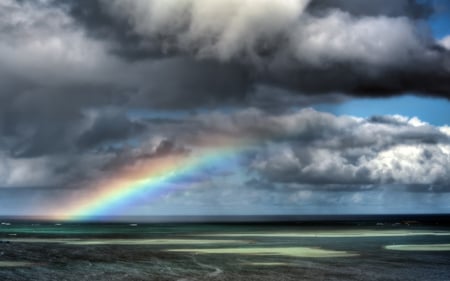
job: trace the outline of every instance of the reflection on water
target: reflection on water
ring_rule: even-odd
[[[0,226],[0,280],[197,280],[428,280],[450,280],[450,229],[415,226],[389,227],[385,226],[368,228],[356,226],[336,227],[213,225],[99,224],[15,224],[5,223]]]

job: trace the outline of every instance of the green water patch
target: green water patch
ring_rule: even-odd
[[[303,258],[323,258],[346,257],[351,257],[356,256],[359,254],[344,251],[324,250],[326,249],[307,247],[278,247],[274,248],[270,247],[253,247],[251,248],[221,248],[199,249],[172,249],[166,250],[172,252],[187,252],[197,254],[225,254],[244,255],[267,256],[281,256]]]
[[[370,237],[396,237],[419,236],[450,236],[450,232],[440,231],[430,231],[408,230],[327,230],[325,231],[309,231],[287,232],[263,232],[241,233],[225,233],[203,234],[198,236],[219,237],[256,237],[279,238],[328,238],[347,238]]]
[[[0,261],[0,268],[8,268],[25,267],[29,267],[37,265],[38,264],[30,262],[22,261]]]
[[[15,243],[53,243],[71,245],[200,245],[223,244],[236,244],[249,243],[241,240],[224,240],[202,239],[56,239],[48,238],[50,239],[42,238],[18,238],[9,240],[10,242]]]
[[[402,245],[388,245],[384,247],[384,248],[388,250],[403,251],[450,251],[450,244],[406,244]]]

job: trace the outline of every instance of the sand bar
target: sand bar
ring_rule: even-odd
[[[325,250],[325,249],[306,247],[279,247],[275,248],[269,247],[253,247],[249,248],[221,248],[199,249],[171,249],[166,251],[177,252],[187,252],[199,254],[224,254],[247,255],[272,256],[302,257],[315,258],[340,257],[348,257],[357,256],[357,254],[344,251]]]
[[[23,267],[27,267],[34,266],[37,264],[35,263],[23,261],[0,261],[0,268],[6,268]]]
[[[277,266],[291,266],[293,265],[289,263],[277,262],[246,262],[248,263],[243,263],[243,265],[258,266],[276,267]]]
[[[388,250],[405,251],[450,251],[450,244],[407,244],[403,245],[388,245],[384,247],[384,248]]]

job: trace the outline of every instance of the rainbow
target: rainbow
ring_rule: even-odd
[[[122,171],[116,174],[113,179],[108,179],[96,184],[93,189],[97,191],[79,200],[74,204],[67,204],[71,207],[56,211],[58,215],[54,217],[58,220],[71,221],[86,221],[93,220],[100,217],[105,218],[118,213],[125,211],[144,198],[146,202],[150,200],[159,198],[163,195],[184,188],[191,186],[190,182],[192,178],[199,180],[198,177],[205,176],[205,171],[209,168],[223,168],[235,164],[239,152],[245,149],[244,146],[227,146],[229,147],[208,148],[191,155],[178,155],[158,158],[147,161],[130,170]]]

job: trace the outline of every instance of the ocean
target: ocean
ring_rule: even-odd
[[[77,280],[242,280],[414,280],[441,281],[450,280],[450,227],[446,224],[423,224],[413,221],[392,222],[375,222],[347,221],[343,223],[320,222],[294,223],[149,223],[135,222],[105,223],[62,223],[35,221],[4,221],[0,225],[0,280]]]

